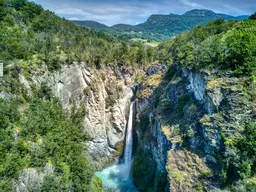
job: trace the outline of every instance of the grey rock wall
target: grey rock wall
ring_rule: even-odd
[[[53,73],[47,72],[40,76],[34,76],[31,81],[26,80],[23,76],[20,76],[20,81],[27,87],[28,91],[32,85],[40,86],[40,85],[45,84],[51,88],[53,95],[59,98],[63,108],[70,112],[73,107],[77,109],[80,107],[85,106],[86,114],[84,118],[84,131],[90,136],[91,140],[85,143],[86,152],[90,161],[98,168],[102,168],[113,161],[118,153],[116,146],[124,141],[128,113],[130,101],[133,95],[131,80],[131,75],[122,71],[116,72],[112,69],[106,68],[99,70],[88,68],[85,63],[73,63],[75,64],[63,66],[61,70]]]

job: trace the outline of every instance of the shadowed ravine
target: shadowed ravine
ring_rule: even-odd
[[[124,155],[124,162],[120,164],[116,164],[109,167],[100,172],[96,172],[96,175],[102,180],[103,186],[105,190],[124,192],[130,192],[134,191],[134,192],[138,191],[134,185],[133,184],[130,175],[130,171],[132,163],[132,158],[133,138],[133,134],[132,136],[133,128],[133,110],[134,102],[132,102],[130,106],[129,116],[127,129],[125,146]]]

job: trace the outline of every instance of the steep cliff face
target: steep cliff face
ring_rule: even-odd
[[[205,73],[192,71],[187,69],[183,69],[178,66],[172,66],[167,72],[163,73],[163,77],[156,87],[152,86],[152,77],[158,74],[149,74],[147,79],[151,80],[151,84],[147,81],[142,83],[138,92],[137,109],[137,127],[138,147],[135,158],[133,173],[136,179],[144,176],[142,172],[149,173],[152,175],[149,181],[135,182],[136,185],[143,191],[159,189],[163,191],[198,191],[214,189],[221,186],[219,176],[223,163],[220,155],[227,149],[223,141],[231,140],[239,136],[248,122],[255,121],[255,112],[253,108],[254,104],[250,101],[243,90],[244,79],[233,77],[229,74],[220,75],[212,73]],[[149,154],[149,158],[144,160],[144,164],[155,168],[150,170],[149,167],[139,167],[138,163],[145,154]],[[160,174],[163,179],[158,179]],[[161,188],[158,186],[165,186]]]
[[[88,134],[91,139],[85,143],[89,160],[98,168],[102,168],[114,160],[114,158],[122,154],[122,148],[125,135],[125,130],[127,122],[127,116],[130,100],[133,95],[131,80],[131,76],[129,72],[125,70],[114,70],[107,68],[99,70],[89,68],[83,63],[75,63],[68,66],[63,66],[60,71],[52,73],[46,72],[38,77],[39,76],[34,76],[31,81],[26,80],[24,76],[20,76],[21,82],[29,89],[34,86],[39,86],[43,84],[51,88],[53,95],[60,99],[63,108],[71,112],[81,107],[85,107],[86,114],[84,117],[84,131]]]

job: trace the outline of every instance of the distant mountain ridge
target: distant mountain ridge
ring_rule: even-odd
[[[82,25],[88,27],[88,28],[101,29],[109,29],[110,27],[104,24],[94,21],[88,20],[84,20],[86,21],[73,21],[78,24],[82,23]]]
[[[187,31],[200,24],[205,25],[211,20],[222,18],[226,20],[234,19],[235,20],[243,20],[248,19],[248,15],[237,16],[237,17],[229,15],[219,13],[215,13],[214,11],[203,9],[193,9],[181,15],[175,14],[164,15],[158,14],[154,14],[149,17],[146,22],[137,25],[121,24],[117,24],[110,27],[106,25],[93,21],[73,21],[82,26],[105,31],[113,34],[114,35],[127,35],[133,38],[140,38],[155,41],[164,41],[182,32]]]

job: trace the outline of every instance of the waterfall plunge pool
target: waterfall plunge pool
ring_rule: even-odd
[[[102,181],[103,186],[106,191],[121,192],[138,192],[138,191],[134,185],[130,176],[130,172],[132,163],[132,159],[133,139],[133,110],[134,102],[132,102],[130,106],[129,116],[127,128],[126,133],[126,137],[124,153],[124,163],[120,164],[116,164],[109,167],[100,172],[96,172],[96,176],[98,176]]]
[[[103,186],[106,191],[121,192],[138,192],[138,191],[135,186],[134,186],[130,176],[129,177],[129,173],[131,165],[122,164],[118,164],[109,167],[100,172],[96,172],[96,174],[102,181]]]

